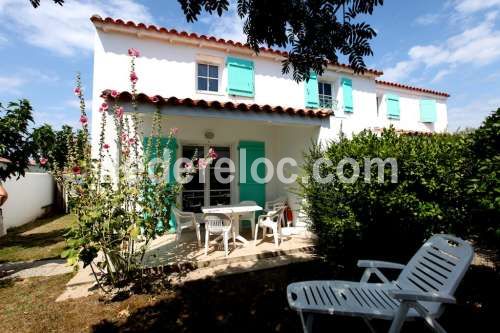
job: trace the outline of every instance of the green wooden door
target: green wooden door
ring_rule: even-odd
[[[265,157],[265,146],[264,142],[250,141],[241,141],[238,146],[239,152],[239,160],[240,184],[239,193],[240,201],[244,201],[248,200],[255,201],[259,206],[264,207],[266,199],[266,188],[265,183],[260,183],[251,176],[251,168],[252,164],[256,159]],[[266,169],[264,164],[260,163],[257,169],[257,176],[262,180],[266,174]],[[246,156],[242,156],[244,152]]]

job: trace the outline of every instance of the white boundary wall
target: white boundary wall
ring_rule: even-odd
[[[44,214],[47,209],[43,208],[54,203],[54,198],[55,184],[52,175],[45,173],[37,173],[27,172],[25,176],[17,180],[13,177],[2,184],[8,193],[8,199],[1,208],[3,212],[3,232],[5,233],[8,228],[19,226],[32,221]]]

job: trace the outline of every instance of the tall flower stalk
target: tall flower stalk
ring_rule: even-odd
[[[90,147],[84,148],[83,156],[79,156],[73,142],[74,136],[69,139],[69,162],[72,167],[67,173],[65,180],[71,210],[77,217],[78,223],[68,234],[67,240],[69,248],[64,254],[72,264],[83,263],[84,267],[90,265],[98,282],[105,291],[103,281],[115,286],[123,284],[137,274],[143,265],[144,255],[151,240],[167,231],[172,207],[182,187],[180,183],[171,182],[167,175],[170,170],[173,144],[178,128],[170,129],[167,135],[162,135],[162,120],[158,97],[152,97],[151,102],[156,105],[151,132],[141,150],[139,137],[144,137],[142,121],[138,115],[137,92],[136,84],[139,79],[136,73],[135,62],[140,55],[136,49],[130,49],[130,86],[132,93],[131,112],[125,112],[125,106],[120,105],[120,95],[116,90],[107,94],[99,109],[100,115],[100,123],[96,159],[91,158]],[[83,91],[79,73],[76,78],[75,93],[80,103],[80,117],[84,140],[89,141],[88,122]],[[107,134],[115,134],[114,149],[109,144]],[[209,156],[203,160],[212,161],[217,154],[211,150]],[[114,125],[114,131],[108,133],[110,124]],[[207,165],[200,162],[196,165]],[[195,168],[190,172],[196,172]]]

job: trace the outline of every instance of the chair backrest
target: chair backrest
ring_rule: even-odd
[[[287,199],[283,197],[280,197],[276,199],[271,201],[267,201],[265,204],[265,209],[269,211],[272,210],[276,210],[280,209],[286,205],[286,203]]]
[[[205,223],[205,228],[211,233],[221,233],[225,231],[229,228],[231,227],[231,219],[228,215],[217,213],[207,213],[209,214],[205,214],[203,218]]]
[[[403,289],[415,290],[425,292],[439,292],[449,295],[453,295],[472,261],[474,253],[472,246],[462,239],[449,235],[443,235],[439,234],[433,236],[427,241],[423,245],[408,263],[402,271],[396,282]],[[431,314],[437,314],[441,309],[441,304],[433,302],[421,302]]]
[[[172,207],[172,213],[174,214],[176,222],[176,229],[179,230],[181,226],[183,219],[182,215],[182,211],[175,207]]]

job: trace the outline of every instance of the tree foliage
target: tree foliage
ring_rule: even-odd
[[[28,100],[24,99],[16,102],[10,102],[7,107],[3,107],[0,103],[0,156],[8,159],[11,161],[6,168],[0,168],[0,183],[15,175],[19,178],[25,174],[25,170],[28,168],[30,160],[34,150],[29,126],[33,123],[32,108]]]
[[[329,62],[337,63],[340,55],[346,56],[353,69],[357,72],[362,72],[367,69],[364,58],[373,54],[369,41],[377,35],[368,23],[357,21],[360,15],[371,15],[376,7],[383,5],[383,0],[279,0],[271,1],[237,0],[237,13],[244,22],[244,32],[247,36],[247,43],[257,54],[261,45],[289,49],[288,58],[283,61],[283,72],[288,73],[292,67],[294,79],[298,81],[309,79],[310,69],[321,75]],[[195,21],[203,11],[220,16],[229,9],[229,0],[178,0],[189,23]]]
[[[42,2],[39,0],[29,0],[29,1],[34,8],[38,8],[36,7],[40,6],[40,2]],[[64,0],[52,0],[54,3],[62,6],[64,2]]]
[[[50,124],[46,124],[34,129],[32,135],[34,147],[33,158],[44,168],[51,171],[56,174],[67,171],[70,148],[75,150],[79,156],[82,156],[85,148],[89,143],[84,140],[83,130],[75,130],[70,126],[64,124],[60,130],[54,130]]]

